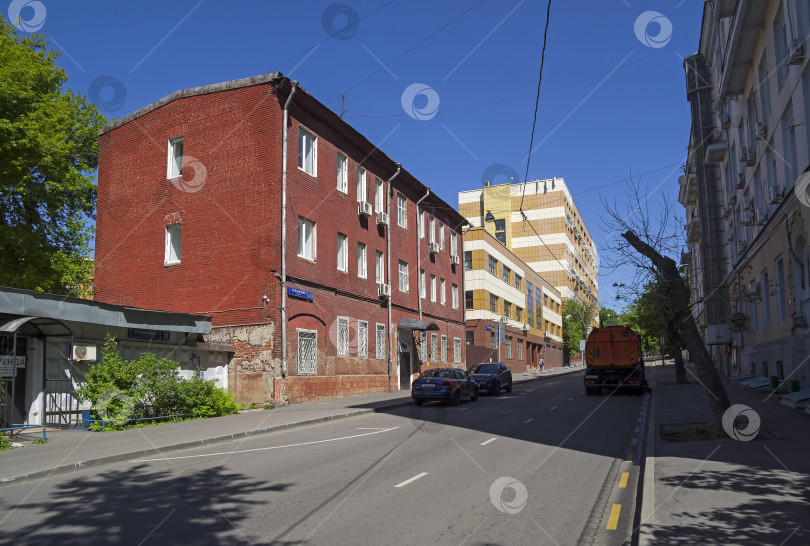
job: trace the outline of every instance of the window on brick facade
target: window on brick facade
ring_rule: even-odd
[[[375,213],[384,212],[384,186],[383,181],[378,178],[375,178]]]
[[[432,274],[430,275],[431,287],[430,286],[431,294],[431,300],[432,302],[436,302],[436,293],[437,291],[436,276]]]
[[[165,247],[165,252],[164,263],[167,265],[180,263],[181,257],[181,224],[173,224],[175,225],[166,226]]]
[[[517,340],[517,359],[522,360],[523,358],[523,340]]]
[[[474,302],[473,293],[472,291],[466,291],[465,294],[465,308],[469,310],[473,309]]]
[[[299,139],[298,162],[298,167],[312,176],[316,176],[316,169],[317,163],[316,159],[317,149],[317,139],[313,134],[299,126]]]
[[[472,260],[472,252],[470,251],[464,251],[464,269],[467,270],[472,270],[473,265]]]
[[[420,360],[423,362],[427,361],[428,348],[427,335],[426,331],[420,331]]]
[[[386,359],[386,325],[381,323],[376,323],[376,359]]]
[[[420,238],[424,239],[426,231],[425,226],[426,215],[424,211],[420,210],[418,211],[419,233]]]
[[[445,232],[444,227],[439,221],[439,227],[438,225],[439,233],[439,242],[440,250],[444,250],[445,248]]]
[[[511,347],[512,337],[510,336],[504,336],[504,340],[505,356],[506,359],[511,359],[512,357],[512,352]]]
[[[346,235],[338,233],[337,238],[337,269],[344,272],[347,272],[348,264],[348,240]]]
[[[358,357],[368,357],[368,321],[358,321]]]
[[[363,202],[367,201],[366,176],[366,170],[362,167],[358,165],[357,170],[357,179],[356,184],[357,202]]]
[[[435,243],[436,241],[435,230],[435,218],[432,216],[430,216],[428,225],[429,231],[429,242],[431,243]]]
[[[446,305],[446,284],[445,279],[440,279],[440,286],[439,284],[440,292],[440,302],[442,305]]]
[[[456,284],[452,284],[451,289],[451,296],[452,308],[454,309],[458,309],[459,304],[459,300],[458,287]]]
[[[466,344],[469,346],[474,345],[474,332],[472,331],[467,331],[465,332]]]
[[[348,160],[346,156],[338,152],[337,157],[337,190],[345,194],[348,194]]]
[[[377,284],[385,284],[384,253],[380,251],[375,251],[375,258],[376,280]]]
[[[297,340],[298,344],[297,351],[297,373],[300,375],[313,375],[317,373],[317,331],[313,330],[297,329]]]
[[[451,230],[450,235],[450,253],[453,257],[458,255],[457,248],[457,234]]]
[[[338,322],[337,335],[337,356],[345,357],[349,355],[349,338],[350,334],[349,329],[349,318],[338,316],[337,318]]]
[[[358,241],[358,252],[357,257],[358,277],[363,279],[367,278],[367,263],[366,248],[366,244]]]
[[[405,196],[401,194],[397,194],[397,223],[400,227],[407,228],[407,206]]]
[[[511,303],[509,302],[504,301],[504,306],[503,304],[504,312],[504,316],[508,318],[510,318],[511,314]]]
[[[419,288],[420,298],[425,298],[426,296],[426,288],[425,275],[425,271],[420,269],[419,276]]]
[[[173,178],[182,176],[184,138],[181,136],[173,138],[168,141],[168,155],[167,178]]]
[[[409,267],[407,263],[400,260],[398,263],[398,281],[399,291],[404,292],[409,292],[409,284],[408,280],[409,276]]]
[[[298,256],[310,260],[315,260],[316,254],[316,223],[303,217],[298,217]]]
[[[438,362],[438,334],[433,333],[431,336],[431,343],[430,352],[431,356],[430,358],[432,362]]]
[[[461,363],[461,339],[457,337],[453,337],[454,349],[454,356],[453,361],[456,365]]]
[[[447,362],[447,336],[442,334],[441,339],[441,361],[443,362]]]

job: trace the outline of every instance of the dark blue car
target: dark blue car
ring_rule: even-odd
[[[454,405],[459,405],[462,399],[478,400],[479,392],[478,384],[463,370],[452,368],[438,368],[424,371],[412,384],[412,397],[417,405],[421,405],[426,401],[436,400],[448,402]]]
[[[494,395],[499,395],[503,388],[508,393],[512,392],[513,384],[512,376],[511,372],[504,363],[498,362],[487,362],[476,364],[470,368],[469,373],[482,391],[486,391]]]

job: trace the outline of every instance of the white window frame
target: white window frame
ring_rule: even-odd
[[[454,231],[450,231],[450,251],[451,255],[456,256],[458,256],[457,247],[457,235]]]
[[[442,334],[441,339],[441,362],[446,363],[447,361],[447,336]]]
[[[438,223],[439,235],[439,242],[440,250],[444,250],[445,248],[445,234],[444,225],[440,222]]]
[[[338,232],[337,237],[337,270],[344,272],[348,272],[348,239],[347,235]]]
[[[437,296],[437,289],[436,276],[432,274],[430,275],[431,287],[430,286],[431,294],[431,302],[436,302]]]
[[[385,269],[384,252],[377,250],[375,253],[375,262],[376,280],[377,284],[385,284]]]
[[[454,364],[461,364],[461,340],[458,336],[453,338],[454,344]]]
[[[382,180],[375,177],[375,212],[377,213],[384,212],[385,209],[384,204],[384,184]]]
[[[435,219],[432,215],[431,217],[430,215],[428,224],[429,228],[429,241],[430,243],[434,243],[436,242],[435,231]]]
[[[359,165],[357,167],[356,184],[357,202],[367,202],[367,172],[365,168]]]
[[[440,281],[440,301],[441,305],[446,305],[446,283],[445,279],[441,278]]]
[[[298,218],[298,257],[312,261],[315,261],[316,257],[317,241],[317,223],[304,217],[300,216]],[[311,255],[307,255],[306,240],[306,235],[305,233],[308,226],[311,232]],[[304,233],[301,232],[303,227]]]
[[[348,194],[348,160],[347,156],[339,152],[337,153],[337,190],[345,194]]]
[[[299,137],[298,141],[299,145],[298,162],[298,169],[314,177],[317,177],[317,137],[315,134],[301,126],[299,126]],[[310,166],[311,170],[308,170],[307,165],[307,159],[305,154],[302,149],[302,143],[306,144],[307,138],[311,140],[311,153]]]
[[[183,160],[184,154],[183,152],[184,136],[179,136],[168,139],[168,146],[167,171],[167,178],[170,179],[180,177],[182,176]],[[180,152],[179,157],[176,154],[179,147]]]
[[[405,196],[399,193],[397,196],[397,225],[407,230],[407,202]]]
[[[337,317],[336,347],[337,357],[345,357],[349,356],[350,325],[349,317],[341,316]],[[344,329],[340,327],[344,325]]]
[[[357,263],[358,269],[357,276],[360,278],[367,279],[367,245],[364,243],[358,241],[358,247]]]
[[[182,237],[182,224],[176,224],[165,226],[165,242],[164,265],[172,265],[181,263]]]
[[[409,292],[409,266],[407,262],[400,260],[398,264],[398,285],[399,291],[406,293]]]
[[[375,335],[376,353],[376,359],[381,360],[386,359],[387,353],[387,346],[386,325],[382,323],[376,323]]]
[[[358,349],[358,357],[367,358],[368,356],[368,321],[358,320],[358,331],[357,335]],[[365,331],[365,336],[363,335],[362,331]]]
[[[297,335],[297,371],[298,375],[317,375],[317,330],[301,329],[301,328],[296,329]],[[301,333],[314,335],[315,341],[314,361],[309,366],[305,366],[302,360],[301,341]]]
[[[451,289],[452,308],[454,309],[458,309],[459,305],[458,287],[456,284],[452,284]]]
[[[422,210],[418,210],[419,226],[419,235],[421,239],[425,239],[425,231],[426,233],[425,225],[426,213]]]
[[[419,287],[420,299],[426,299],[426,290],[425,271],[420,269],[419,276]]]

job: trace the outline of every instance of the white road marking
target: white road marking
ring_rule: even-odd
[[[469,409],[469,407],[465,407],[463,408],[452,408],[455,409],[457,411],[464,411]]]
[[[164,461],[184,459],[197,458],[253,452],[279,449],[284,448],[318,444],[362,437],[390,431],[400,428],[398,426],[381,430],[348,436],[323,440],[314,441],[267,447],[216,453],[195,455],[171,457],[164,457],[148,459],[137,459],[130,462],[143,462]]]
[[[496,440],[498,438],[494,437],[480,444],[482,446],[486,445]]]
[[[568,400],[569,402],[573,400],[573,396],[572,398],[569,398]]]
[[[357,427],[357,430],[382,430],[386,427]]]
[[[557,409],[557,406],[553,406],[555,407],[551,407],[550,410],[553,410]]]
[[[396,488],[400,488],[413,482],[428,474],[427,472],[423,472],[411,478],[400,483],[395,486]]]
[[[525,424],[529,423],[534,420],[534,418],[531,418],[527,419],[527,420],[522,423]]]

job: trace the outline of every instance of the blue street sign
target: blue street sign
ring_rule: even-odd
[[[314,292],[305,290],[291,286],[287,286],[287,294],[292,297],[302,298],[310,301],[314,300]]]

